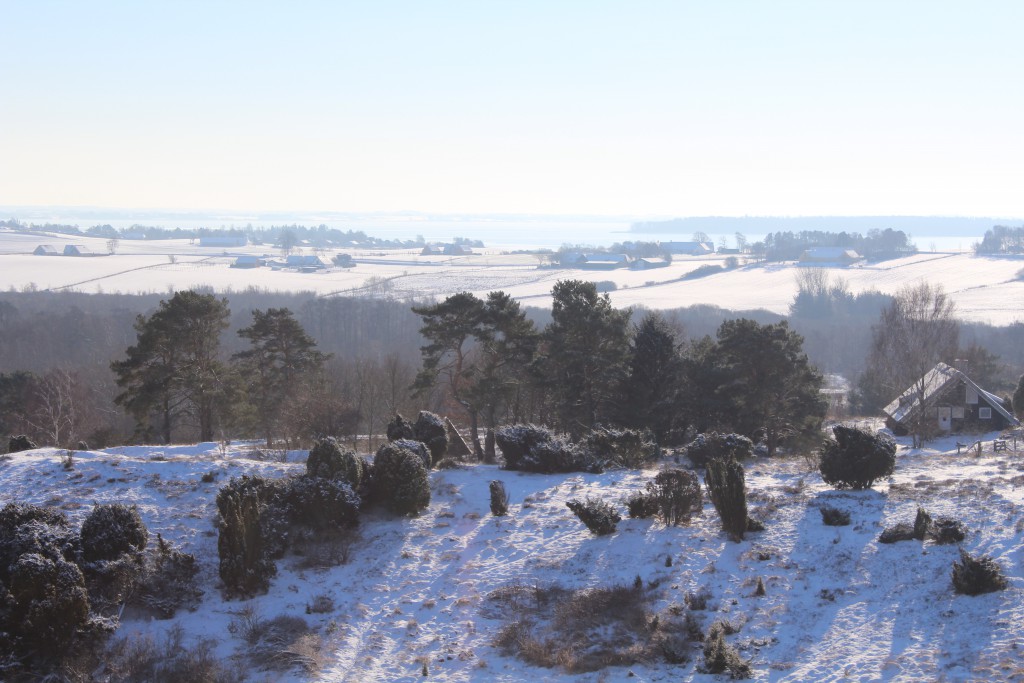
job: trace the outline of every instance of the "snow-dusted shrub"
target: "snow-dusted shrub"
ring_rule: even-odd
[[[21,556],[10,568],[10,578],[7,588],[13,601],[4,630],[12,635],[16,651],[44,656],[57,656],[70,647],[80,630],[86,627],[90,619],[90,606],[84,577],[78,566],[63,559],[51,559],[35,553],[28,553]]]
[[[648,482],[646,486],[647,492],[656,501],[660,516],[665,524],[672,526],[688,524],[692,516],[701,514],[703,502],[702,489],[695,473],[685,470],[672,468],[663,470],[656,475],[653,481]]]
[[[958,543],[964,540],[966,533],[966,527],[960,522],[951,518],[941,517],[934,520],[922,507],[918,507],[914,525],[914,539],[921,540],[931,539],[937,544],[943,544]]]
[[[345,482],[353,489],[358,489],[361,483],[362,475],[362,463],[353,450],[343,447],[333,436],[317,441],[310,450],[306,464],[306,471],[308,476],[317,478],[337,480]]]
[[[83,522],[80,532],[82,552],[84,559],[89,562],[116,560],[125,554],[136,554],[144,550],[148,539],[148,530],[143,522],[136,506],[129,506],[119,503],[96,505]]]
[[[711,432],[697,435],[694,440],[684,447],[684,453],[695,467],[705,467],[712,458],[741,460],[751,457],[754,451],[754,444],[749,438],[735,433],[725,434]]]
[[[396,413],[394,417],[387,425],[386,432],[389,441],[393,441],[401,439],[416,439],[413,423],[407,420],[400,414]]]
[[[419,456],[428,470],[432,465],[432,460],[430,452],[424,442],[413,439],[398,439],[391,442],[396,446],[403,448],[412,452]]]
[[[496,441],[504,456],[506,469],[546,473],[570,472],[575,471],[600,472],[602,468],[601,463],[584,450],[565,440],[558,438],[547,428],[531,424],[502,427],[496,433]]]
[[[732,679],[742,679],[749,678],[751,674],[750,663],[742,659],[738,651],[732,646],[725,642],[726,627],[721,621],[717,621],[712,624],[704,640],[703,653],[704,657],[703,672],[714,674],[728,673]]]
[[[506,468],[512,470],[519,470],[521,461],[538,444],[548,442],[555,438],[553,433],[546,427],[530,424],[519,424],[499,428],[495,433],[496,446],[501,450]]]
[[[261,491],[264,487],[257,480],[261,478],[244,477],[233,480],[219,491],[216,500],[220,517],[218,542],[219,564],[219,573],[229,595],[249,596],[268,591],[270,578],[276,574],[276,568],[267,551],[261,526],[261,513],[266,504],[261,498]]]
[[[9,503],[0,510],[0,582],[9,582],[10,577],[9,572],[20,556],[27,554],[39,554],[53,561],[60,560],[73,561],[80,553],[80,542],[78,533],[70,527],[67,517],[60,511],[35,505],[18,503]]]
[[[742,540],[747,527],[748,516],[747,511],[744,468],[738,461],[731,458],[725,459],[716,457],[706,462],[705,483],[709,497],[721,519],[723,529],[733,541],[738,542]]]
[[[360,499],[348,481],[308,476],[300,476],[286,480],[286,498],[288,509],[288,519],[294,524],[299,524],[317,531],[354,527],[358,522]]]
[[[635,491],[624,500],[630,517],[635,518],[646,519],[657,515],[660,509],[658,500],[653,494]]]
[[[819,468],[824,482],[839,488],[849,488],[857,490],[868,488],[878,479],[891,475],[895,468],[896,456],[896,445],[893,439],[885,434],[874,434],[858,429],[837,425],[832,428],[835,439],[826,441],[822,448]]]
[[[424,443],[430,451],[431,461],[430,466],[440,461],[447,452],[449,441],[447,430],[443,418],[436,414],[428,411],[421,411],[418,415],[414,428],[415,439]]]
[[[131,602],[138,607],[146,609],[159,619],[170,619],[180,607],[196,605],[203,594],[196,586],[195,577],[199,569],[194,555],[180,551],[164,540],[161,535],[157,534],[156,547],[148,553],[143,574]]]
[[[39,447],[25,435],[13,435],[9,438],[8,445],[8,452],[12,453],[35,449]]]
[[[375,500],[397,514],[416,514],[430,504],[430,489],[428,472],[420,457],[414,453],[393,443],[389,443],[381,446],[376,453],[374,463],[374,478]]]
[[[849,512],[833,506],[828,505],[824,505],[820,508],[823,524],[830,526],[845,526],[850,524],[851,520],[851,516]]]
[[[612,505],[599,499],[588,497],[582,501],[574,500],[567,501],[566,505],[585,525],[594,535],[607,535],[615,532],[617,524],[622,518]]]
[[[914,526],[903,521],[883,530],[878,539],[880,543],[888,544],[915,539],[915,533]]]
[[[503,482],[499,480],[493,480],[489,483],[490,503],[490,509],[493,516],[503,516],[507,514],[508,510],[509,499],[507,491]]]
[[[958,543],[964,540],[966,535],[966,528],[964,524],[958,520],[942,517],[935,520],[928,534],[936,544],[947,544]]]
[[[592,459],[606,463],[610,466],[639,469],[654,461],[658,455],[658,449],[650,432],[645,430],[621,429],[598,427],[584,436],[579,445]]]
[[[989,556],[973,557],[961,548],[959,562],[954,561],[952,569],[952,580],[955,592],[972,596],[1002,590],[1008,586],[1008,582],[1003,573],[1001,567]]]

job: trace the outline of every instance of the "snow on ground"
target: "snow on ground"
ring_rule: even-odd
[[[302,617],[317,628],[325,650],[319,675],[250,672],[253,680],[388,681],[421,680],[424,662],[433,681],[486,681],[715,680],[695,670],[701,659],[698,645],[682,666],[656,662],[578,675],[533,667],[499,653],[491,644],[502,623],[487,595],[512,585],[586,587],[632,584],[637,575],[651,587],[656,611],[684,604],[686,592],[708,592],[708,610],[695,612],[704,629],[720,618],[740,628],[727,639],[752,661],[756,681],[881,680],[1022,680],[1024,673],[1024,456],[1020,451],[992,454],[989,434],[983,455],[957,454],[954,438],[936,441],[923,450],[911,450],[902,442],[895,476],[862,493],[829,489],[800,459],[755,461],[746,466],[751,513],[767,526],[738,544],[726,540],[710,503],[690,527],[668,528],[656,521],[625,518],[612,536],[593,537],[564,505],[568,499],[595,496],[618,503],[649,480],[656,470],[558,475],[524,474],[482,465],[431,473],[432,501],[419,518],[395,518],[376,511],[365,514],[347,564],[319,569],[300,557],[284,557],[268,594],[249,601],[222,601],[217,585],[216,491],[231,477],[258,471],[273,474],[303,470],[304,452],[292,452],[285,463],[250,459],[254,449],[246,444],[119,448],[75,453],[71,471],[61,467],[61,450],[43,449],[13,455],[0,463],[0,502],[25,501],[57,507],[79,522],[96,502],[136,503],[154,539],[157,532],[199,558],[204,599],[195,612],[180,613],[172,621],[125,620],[119,633],[162,633],[178,622],[190,637],[216,637],[218,656],[229,657],[246,650],[243,641],[228,628],[246,606],[268,619],[282,614]],[[949,572],[958,548],[911,541],[886,546],[876,541],[882,529],[899,521],[911,521],[919,504],[935,516],[952,516],[967,524],[966,551],[993,555],[1011,579],[1008,591],[974,597],[953,594]],[[508,518],[493,518],[489,511],[488,481],[503,479],[512,499]],[[851,512],[851,526],[824,527],[818,509],[826,503]],[[334,600],[333,611],[306,615],[306,606],[324,594]],[[753,596],[759,576],[767,586],[765,597]]]
[[[680,279],[702,265],[721,265],[723,256],[679,257],[667,268],[639,271],[620,269],[606,271],[540,268],[538,256],[489,249],[467,256],[420,256],[417,250],[327,250],[321,254],[327,261],[338,252],[352,255],[357,265],[352,269],[332,268],[324,272],[301,273],[294,270],[238,269],[229,267],[239,254],[280,257],[268,244],[226,249],[200,247],[188,240],[120,240],[115,255],[85,258],[32,256],[31,251],[40,244],[51,244],[61,250],[68,243],[80,243],[106,255],[107,240],[0,231],[0,288],[70,289],[87,292],[156,292],[206,286],[222,292],[252,287],[274,291],[308,291],[323,296],[342,294],[376,294],[386,287],[392,296],[413,298],[442,297],[465,290],[481,296],[499,288],[528,305],[549,306],[551,288],[558,280],[573,279],[614,282],[616,289],[610,294],[614,305],[662,309],[706,303],[732,310],[766,309],[781,314],[787,313],[797,291],[796,277],[799,267],[796,263],[750,264],[730,271],[690,280]],[[1007,257],[977,257],[967,253],[928,253],[890,261],[829,269],[831,277],[846,280],[852,293],[875,289],[890,294],[907,285],[927,281],[942,285],[957,305],[963,319],[1005,325],[1023,320],[1020,303],[1024,298],[1024,259]]]

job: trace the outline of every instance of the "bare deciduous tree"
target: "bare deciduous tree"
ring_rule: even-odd
[[[927,390],[925,376],[941,360],[954,358],[958,347],[959,331],[955,303],[946,295],[941,285],[933,285],[926,282],[917,285],[910,285],[901,289],[887,308],[883,310],[878,324],[873,330],[873,344],[868,363],[881,379],[883,385],[894,398],[911,386],[918,406],[923,406]],[[932,432],[935,421],[928,416],[924,410],[916,410],[912,422],[915,445]]]

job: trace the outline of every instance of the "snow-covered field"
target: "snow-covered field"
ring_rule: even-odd
[[[86,258],[33,256],[31,252],[41,244],[50,244],[61,250],[68,243],[85,244],[99,253],[107,253],[107,240],[0,231],[0,289],[32,288],[92,292],[158,292],[204,286],[223,292],[253,287],[273,291],[308,291],[323,296],[338,294],[373,294],[387,289],[394,297],[443,297],[462,290],[481,295],[500,288],[528,305],[550,306],[550,290],[558,279],[578,279],[615,282],[617,289],[610,294],[614,305],[663,309],[706,303],[732,310],[764,309],[786,314],[797,290],[797,264],[752,264],[730,271],[688,281],[679,278],[705,264],[722,264],[723,256],[679,257],[669,267],[645,271],[620,269],[608,271],[539,268],[539,258],[528,254],[508,254],[492,248],[469,256],[420,256],[416,250],[346,251],[356,259],[356,268],[309,273],[286,270],[230,268],[237,255],[281,256],[270,247],[254,245],[240,248],[203,248],[184,240],[148,241],[120,240],[114,255]],[[1021,303],[1024,299],[1024,258],[979,257],[959,252],[940,252],[873,264],[831,269],[833,276],[845,279],[852,293],[875,289],[887,293],[925,280],[942,285],[958,306],[961,318],[1003,326],[1024,320]],[[339,249],[321,254],[328,261]]]
[[[217,657],[239,656],[237,666],[246,667],[246,643],[229,626],[246,610],[266,619],[288,614],[307,620],[322,643],[319,674],[249,672],[250,680],[394,681],[424,679],[446,681],[619,681],[715,680],[696,671],[702,657],[696,644],[683,665],[656,661],[573,676],[559,669],[534,668],[500,652],[492,643],[504,623],[490,596],[501,589],[630,585],[640,576],[657,614],[682,610],[688,593],[709,595],[706,609],[692,612],[704,630],[719,618],[739,629],[726,639],[751,661],[756,681],[866,680],[1023,680],[1024,676],[1024,457],[1020,451],[992,453],[989,433],[983,455],[958,455],[954,439],[938,440],[917,451],[901,442],[895,476],[862,493],[831,490],[802,460],[759,460],[746,465],[751,514],[767,526],[738,544],[727,540],[710,503],[690,527],[667,527],[656,521],[627,518],[622,499],[654,476],[655,470],[559,475],[517,473],[483,465],[431,473],[432,501],[418,518],[395,518],[378,511],[364,515],[347,565],[315,567],[304,557],[285,557],[267,595],[248,601],[223,601],[218,589],[215,492],[231,477],[253,472],[272,474],[302,470],[305,452],[292,452],[286,464],[252,460],[247,444],[117,448],[75,453],[73,470],[63,469],[60,450],[44,449],[15,454],[0,463],[0,503],[23,501],[58,507],[79,523],[94,503],[120,502],[138,505],[153,542],[156,532],[199,558],[204,598],[196,611],[180,613],[171,621],[126,619],[118,634],[160,634],[181,623],[188,638],[215,637]],[[951,516],[967,524],[966,551],[994,556],[1010,579],[1010,589],[973,598],[954,594],[949,575],[958,547],[910,541],[885,546],[876,540],[884,527],[912,519],[919,504],[935,516]],[[566,508],[565,501],[592,495],[617,504],[624,518],[613,535],[595,538]],[[502,479],[510,492],[510,515],[497,519],[489,513],[488,481]],[[851,512],[851,526],[824,527],[818,510],[825,503]],[[334,605],[327,612],[307,614],[307,606],[326,595]],[[758,577],[765,583],[766,596],[754,596]]]

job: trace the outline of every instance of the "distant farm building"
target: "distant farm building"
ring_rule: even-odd
[[[862,259],[861,255],[854,250],[840,247],[813,247],[804,251],[799,258],[799,263],[810,264],[831,264],[848,265]]]
[[[296,268],[304,272],[310,272],[321,269],[327,268],[328,264],[322,260],[318,255],[289,255],[285,262],[285,267],[292,268]]]
[[[213,247],[217,248],[234,247],[242,247],[248,245],[248,239],[246,235],[240,235],[216,236],[201,236],[199,242],[199,247]]]
[[[692,255],[696,256],[714,253],[715,249],[713,242],[688,241],[690,242],[661,242],[660,246],[667,254],[686,255]]]
[[[629,264],[628,257],[624,254],[593,253],[584,255],[583,260],[577,264],[578,268],[590,270],[607,270],[625,267]]]
[[[920,380],[883,409],[887,417],[886,425],[897,435],[910,433],[915,427],[923,409],[925,422],[932,425],[941,433],[974,433],[1000,430],[1019,423],[1004,406],[998,397],[984,390],[962,372],[944,363],[939,363]],[[920,399],[923,392],[923,407]]]
[[[234,268],[258,268],[265,265],[265,260],[257,256],[251,255],[242,255],[237,257],[235,262],[230,266]]]
[[[86,257],[99,256],[103,254],[101,254],[92,250],[88,247],[84,245],[73,244],[69,244],[64,246],[63,255],[66,256]]]
[[[437,255],[442,255],[442,249],[437,245],[426,244],[421,250],[420,255],[428,256]]]
[[[630,268],[634,270],[646,270],[666,267],[670,265],[672,262],[666,259],[646,258],[639,258],[630,264]]]
[[[443,255],[472,255],[473,253],[472,249],[466,246],[459,244],[445,244],[442,249]]]
[[[52,245],[38,245],[33,252],[34,255],[43,256],[58,256],[62,254],[57,248]]]

